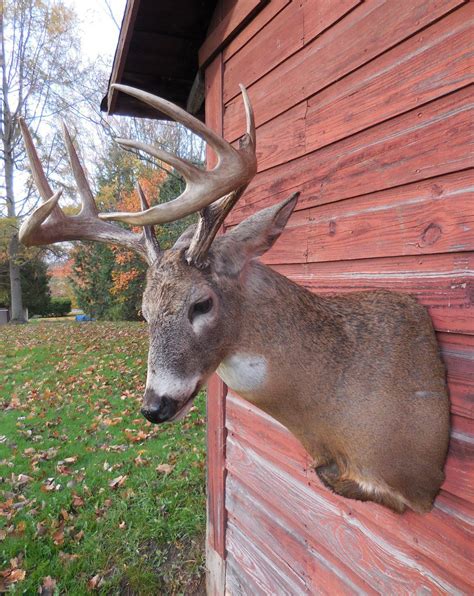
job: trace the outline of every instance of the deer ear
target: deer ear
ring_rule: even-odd
[[[283,202],[260,211],[246,219],[230,232],[219,237],[216,242],[215,261],[219,273],[234,275],[239,273],[244,267],[247,262],[262,255],[272,247],[283,231],[297,203],[300,192],[296,192]]]
[[[176,241],[172,248],[174,250],[179,250],[183,249],[188,248],[190,244],[196,230],[198,224],[191,224],[179,237]]]

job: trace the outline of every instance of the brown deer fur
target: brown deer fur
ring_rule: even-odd
[[[188,264],[184,256],[185,235],[174,250],[167,251],[149,271],[143,307],[150,325],[150,367],[170,370],[180,378],[199,378],[199,385],[231,355],[238,352],[263,357],[268,365],[265,382],[255,390],[236,388],[241,395],[281,422],[297,437],[312,456],[317,473],[326,486],[345,497],[378,502],[401,513],[407,506],[422,513],[429,510],[442,482],[449,432],[449,409],[444,370],[430,319],[425,309],[410,296],[386,291],[369,291],[331,297],[316,296],[254,259],[271,246],[283,229],[296,203],[296,196],[289,201],[258,213],[214,241],[208,269],[202,271]],[[213,295],[215,313],[197,335],[193,333],[188,320],[189,309],[197,297]],[[147,389],[145,408],[162,397]],[[182,402],[197,390],[194,385]]]

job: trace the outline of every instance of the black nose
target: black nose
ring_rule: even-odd
[[[150,405],[144,406],[141,410],[141,412],[146,419],[153,423],[160,423],[168,420],[174,416],[178,409],[178,405],[177,401],[163,395],[160,399],[155,395],[153,401],[149,401]]]

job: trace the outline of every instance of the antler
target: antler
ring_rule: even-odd
[[[115,88],[136,98],[159,110],[184,125],[198,135],[214,149],[218,158],[217,164],[211,171],[204,171],[188,161],[141,142],[124,139],[116,139],[123,147],[141,150],[174,167],[185,179],[186,187],[183,193],[177,198],[165,204],[158,205],[138,213],[119,213],[99,214],[100,218],[106,220],[117,220],[135,225],[152,225],[170,222],[200,210],[200,219],[196,232],[186,253],[187,261],[200,267],[205,266],[207,253],[220,226],[229,212],[236,203],[255,174],[257,169],[255,150],[255,126],[253,112],[245,87],[240,85],[246,114],[247,131],[241,139],[239,149],[235,148],[201,122],[177,106],[163,99],[146,92],[123,85],[114,85]]]
[[[22,243],[29,246],[50,244],[56,242],[76,240],[90,240],[121,245],[136,251],[151,264],[159,256],[160,249],[152,227],[146,226],[140,235],[124,229],[117,225],[100,220],[92,192],[66,126],[63,124],[64,138],[71,166],[82,203],[80,214],[73,216],[66,216],[58,206],[61,190],[53,194],[41,164],[26,123],[21,117],[19,121],[34,180],[44,202],[22,225],[19,232],[19,238]],[[143,192],[139,186],[138,192],[143,210],[150,209]]]

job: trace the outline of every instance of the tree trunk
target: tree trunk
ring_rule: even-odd
[[[5,68],[3,15],[4,11],[3,0],[0,0],[0,67],[3,95],[0,101],[0,133],[4,154],[3,159],[7,208],[8,217],[15,218],[16,212],[14,198],[14,163],[12,141],[11,116],[8,98],[8,89]],[[26,322],[23,310],[23,305],[20,272],[18,261],[19,245],[18,235],[16,233],[10,241],[8,250],[9,260],[11,307],[11,323],[22,323]]]
[[[20,267],[18,261],[20,246],[17,232],[12,237],[9,243],[9,261],[11,308],[11,323],[27,323],[26,319],[24,315],[20,271]],[[13,183],[13,164],[7,153],[5,156],[5,174],[6,192],[8,207],[8,213],[9,217],[15,217],[15,209]]]
[[[11,323],[25,323],[27,322],[24,314],[22,296],[20,271],[20,267],[17,261],[17,257],[19,250],[19,243],[18,236],[16,233],[11,239],[9,245],[9,263],[10,283],[11,305]]]

